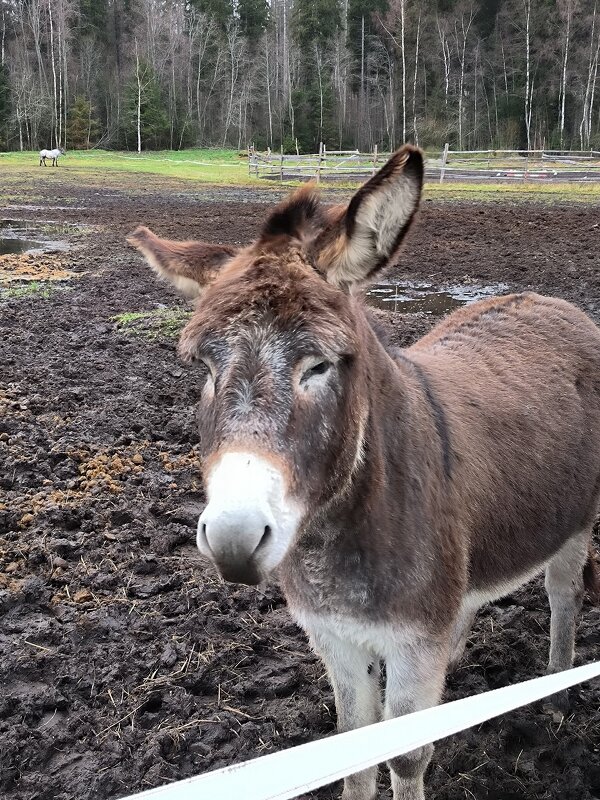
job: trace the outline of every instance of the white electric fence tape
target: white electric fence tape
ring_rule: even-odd
[[[484,722],[490,719],[600,675],[600,661],[594,663],[477,695],[298,746],[130,796],[126,800],[288,800],[364,769]]]

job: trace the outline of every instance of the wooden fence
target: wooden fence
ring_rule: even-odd
[[[429,152],[426,156],[426,180],[490,181],[600,181],[600,151],[505,150],[459,151],[450,150],[447,143],[441,153]],[[366,153],[355,150],[328,150],[322,142],[318,153],[305,155],[277,153],[270,150],[259,152],[252,145],[248,149],[249,174],[257,178],[280,180],[344,180],[363,179],[375,173],[392,153],[380,152],[376,145],[373,152]]]
[[[384,163],[391,153],[379,153],[376,146],[372,153],[362,153],[357,150],[328,150],[322,143],[317,154],[299,155],[291,155],[273,152],[269,149],[266,153],[257,152],[252,145],[248,150],[249,174],[256,177],[284,180],[297,179],[315,179],[319,181],[325,178],[338,178],[373,175]]]

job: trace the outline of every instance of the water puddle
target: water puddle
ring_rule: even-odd
[[[21,204],[11,204],[4,207],[8,211],[32,211],[36,212],[59,211],[86,210],[88,206],[74,205],[43,205]]]
[[[41,242],[31,240],[16,238],[10,238],[0,237],[0,255],[11,254],[18,254],[38,250],[42,250],[43,246]]]
[[[66,232],[63,224],[47,222],[32,222],[27,220],[9,219],[0,219],[0,255],[9,255],[27,253],[58,252],[68,250],[69,246],[65,240],[53,238]]]
[[[366,293],[367,304],[383,310],[409,314],[418,313],[423,313],[435,316],[441,316],[455,309],[484,298],[506,293],[508,288],[505,284],[463,286],[455,285],[435,286],[429,283],[405,281],[375,284]]]

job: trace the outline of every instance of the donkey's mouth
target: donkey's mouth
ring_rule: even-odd
[[[235,563],[219,565],[221,564],[216,564],[219,573],[223,580],[230,583],[244,584],[250,586],[255,586],[262,582],[264,577],[256,564],[251,561],[244,564]]]

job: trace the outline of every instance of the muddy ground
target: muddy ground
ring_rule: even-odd
[[[0,298],[0,793],[3,800],[106,800],[333,733],[335,716],[332,693],[322,668],[288,614],[277,587],[250,589],[222,585],[196,554],[193,533],[203,498],[195,463],[195,374],[176,360],[174,335],[187,315],[187,305],[157,281],[123,237],[142,221],[164,236],[242,243],[254,234],[273,192],[190,190],[190,185],[151,181],[146,187],[80,186],[58,171],[5,188],[3,216],[59,221],[74,247],[56,257],[56,268],[74,272],[78,277],[25,291],[6,291]],[[531,288],[573,299],[600,322],[599,217],[597,208],[453,204],[426,203],[394,277],[469,284],[503,282],[513,289]],[[427,779],[435,800],[543,800],[590,800],[600,797],[600,682],[574,689],[572,713],[560,722],[535,705],[440,743]],[[547,656],[549,613],[540,580],[480,613],[463,662],[448,682],[447,700],[494,688],[543,673]],[[578,662],[600,658],[600,611],[587,603],[578,633]],[[432,317],[391,315],[387,317],[396,340],[406,344],[433,325]],[[314,795],[322,800],[336,796],[336,786]]]

